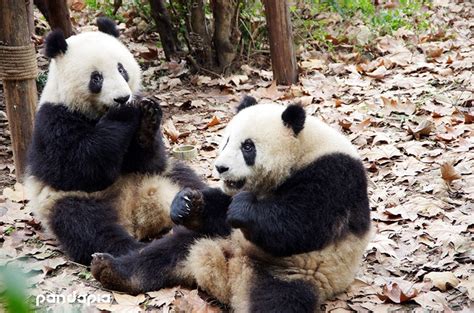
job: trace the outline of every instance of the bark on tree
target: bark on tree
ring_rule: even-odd
[[[41,12],[52,29],[56,29],[58,28],[62,30],[66,37],[68,37],[74,34],[71,23],[70,19],[69,10],[67,4],[67,0],[34,0],[34,4]]]
[[[298,82],[298,70],[296,61],[296,57],[294,49],[292,27],[288,5],[286,0],[277,1],[271,0],[263,0],[265,11],[266,19],[269,35],[270,49],[274,79],[276,80],[278,84],[289,85]]]
[[[22,80],[3,80],[4,95],[7,111],[16,171],[17,180],[21,181],[26,165],[26,156],[27,148],[31,138],[32,133],[35,108],[37,100],[37,92],[35,79],[26,79]],[[8,46],[26,46],[31,43],[28,29],[27,10],[24,1],[12,0],[0,0],[0,44]]]
[[[28,29],[31,37],[35,32],[34,20],[33,7],[33,0],[25,0],[26,7],[27,11],[28,27]]]
[[[219,72],[226,74],[230,70],[230,66],[236,57],[237,46],[240,39],[240,32],[238,28],[238,8],[239,0],[212,0],[211,4],[214,20],[214,33],[213,40],[217,58],[217,62],[219,67]]]
[[[215,63],[212,51],[212,47],[211,36],[209,32],[208,24],[205,15],[204,4],[204,0],[192,0],[189,8],[190,14],[190,26],[189,34],[195,56],[205,68],[212,69],[215,65]]]
[[[34,0],[34,4],[39,10],[45,18],[49,25],[49,15],[48,11],[47,0]]]
[[[150,0],[151,12],[156,24],[157,30],[160,36],[161,41],[165,55],[165,56],[168,61],[180,51],[181,51],[181,47],[177,37],[177,34],[175,30],[171,21],[170,17],[163,0]]]
[[[69,11],[66,0],[46,0],[48,11],[49,18],[48,21],[51,29],[56,29],[58,28],[62,30],[66,38],[73,35],[72,25],[70,18]]]

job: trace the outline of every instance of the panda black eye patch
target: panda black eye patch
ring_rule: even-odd
[[[100,93],[103,83],[103,76],[100,72],[96,71],[95,71],[91,73],[89,85],[89,89],[91,93]]]
[[[119,72],[127,82],[129,81],[129,77],[128,73],[121,63],[118,63],[118,70]]]
[[[245,161],[248,166],[253,166],[255,163],[256,155],[256,151],[254,142],[250,139],[246,139],[241,145],[241,150]]]

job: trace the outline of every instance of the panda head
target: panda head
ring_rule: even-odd
[[[140,89],[141,74],[139,65],[130,52],[117,38],[119,33],[114,22],[106,18],[99,18],[97,21],[99,32],[86,32],[66,38],[60,30],[55,30],[48,35],[45,42],[45,55],[51,59],[47,82],[41,97],[40,104],[45,102],[56,103],[61,103],[74,110],[96,117],[106,112],[109,107],[129,101]]]
[[[301,134],[305,126],[306,116],[304,109],[298,105],[290,105],[286,107],[275,104],[256,104],[256,100],[250,97],[245,97],[237,109],[238,113],[230,122],[226,128],[218,157],[215,163],[215,167],[223,184],[223,188],[225,192],[232,195],[241,190],[249,190],[260,194],[269,191],[280,184],[299,163],[304,149],[301,149],[302,141],[300,140]]]

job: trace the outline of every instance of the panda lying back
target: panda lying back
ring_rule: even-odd
[[[218,189],[207,189],[200,191],[185,189],[178,194],[172,204],[172,218],[175,223],[184,225],[187,229],[176,227],[173,234],[148,246],[139,254],[117,258],[104,254],[95,255],[92,264],[93,275],[106,287],[134,293],[157,289],[175,284],[196,284],[238,312],[317,312],[320,303],[329,297],[345,290],[354,279],[369,239],[370,227],[370,212],[365,171],[355,149],[345,137],[332,128],[313,117],[307,116],[301,106],[293,105],[286,107],[274,104],[255,105],[255,99],[246,97],[239,107],[239,111],[226,128],[219,156],[216,161],[216,168],[223,182],[224,193]]]

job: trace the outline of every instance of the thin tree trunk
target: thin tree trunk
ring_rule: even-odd
[[[162,44],[166,59],[169,60],[178,53],[181,49],[177,36],[176,32],[171,22],[170,17],[163,0],[150,0],[150,4],[153,18],[154,18],[156,25]]]
[[[211,3],[215,26],[213,40],[217,58],[220,73],[228,73],[230,67],[236,56],[237,45],[240,39],[240,33],[238,29],[236,14],[238,14],[238,8],[239,0],[212,0]]]
[[[17,180],[21,181],[23,176],[26,165],[26,155],[28,146],[32,135],[34,115],[37,98],[36,82],[34,78],[29,79],[13,80],[3,79],[4,94],[11,137]],[[27,46],[31,43],[28,25],[27,9],[24,1],[14,0],[0,0],[0,44],[13,47],[18,46]]]
[[[190,39],[192,42],[193,49],[195,50],[196,58],[204,67],[209,69],[213,68],[215,64],[213,55],[212,50],[212,46],[211,37],[209,32],[208,25],[205,15],[204,2],[203,0],[192,0],[189,8],[190,14]]]
[[[49,25],[49,16],[48,9],[47,0],[34,0],[34,4],[39,10],[45,18]]]
[[[268,0],[263,0],[267,24],[269,35],[270,48],[272,63],[273,75],[278,84],[289,85],[297,82],[298,78],[298,72],[294,47],[291,21],[287,1],[285,0],[278,1]]]
[[[46,0],[47,4],[49,18],[49,22],[51,29],[58,29],[58,28],[62,30],[66,38],[73,35],[72,25],[70,19],[69,10],[67,6],[67,0]]]

